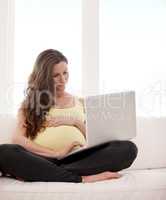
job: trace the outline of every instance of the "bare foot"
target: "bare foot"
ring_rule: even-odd
[[[122,175],[116,172],[106,171],[98,174],[86,176],[82,176],[83,183],[84,182],[93,182],[107,180],[109,179],[120,178]]]

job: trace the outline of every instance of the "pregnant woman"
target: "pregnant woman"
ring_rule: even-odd
[[[0,144],[0,169],[4,176],[9,176],[24,181],[40,181],[63,182],[93,182],[117,178],[121,176],[117,171],[130,167],[137,155],[137,147],[132,141],[110,141],[106,144],[90,149],[84,151],[60,160],[57,159],[60,158],[76,148],[79,148],[86,145],[85,120],[84,102],[83,99],[66,92],[65,88],[69,78],[68,62],[66,57],[59,51],[53,49],[49,49],[40,53],[37,58],[32,72],[29,78],[25,97],[18,111],[17,120],[17,126],[13,132],[11,144]]]

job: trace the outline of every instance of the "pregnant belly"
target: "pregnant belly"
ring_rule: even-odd
[[[46,147],[54,149],[59,150],[63,149],[65,146],[70,144],[75,141],[77,141],[84,145],[86,144],[86,140],[85,138],[79,129],[75,127],[71,126],[60,126],[56,127],[48,127],[42,132],[37,135],[37,136],[33,141],[36,143]]]

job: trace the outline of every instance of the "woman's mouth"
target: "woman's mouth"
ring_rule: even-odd
[[[65,88],[65,84],[60,84],[56,86],[57,89],[61,89]]]

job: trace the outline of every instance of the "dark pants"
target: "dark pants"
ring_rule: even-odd
[[[16,144],[4,144],[0,145],[0,169],[4,175],[8,174],[12,176],[10,177],[23,179],[25,181],[38,181],[61,182],[82,182],[81,176],[91,175],[106,171],[111,171],[116,172],[129,167],[133,162],[137,155],[137,147],[133,142],[129,141],[112,141],[105,144],[101,145],[70,156],[61,160],[40,156],[36,154],[30,152],[21,146]]]

